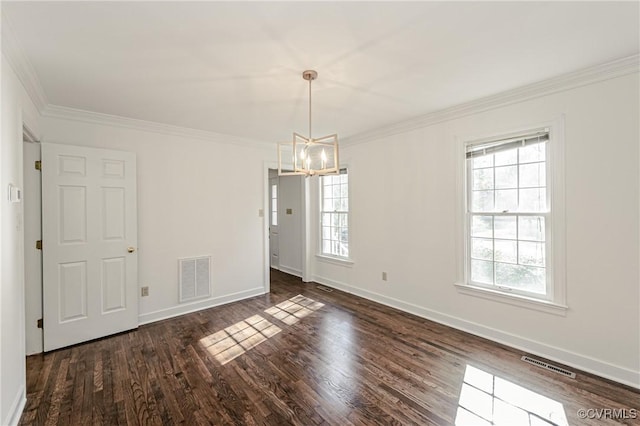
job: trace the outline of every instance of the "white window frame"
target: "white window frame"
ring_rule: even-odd
[[[351,184],[350,169],[347,167],[340,167],[341,173],[343,169],[348,177],[347,188],[347,192],[348,208],[346,212],[347,218],[348,240],[347,239],[349,256],[341,256],[323,252],[323,224],[322,217],[324,210],[324,184],[323,180],[324,176],[320,176],[318,180],[319,194],[319,207],[318,212],[319,216],[318,225],[318,243],[316,256],[319,260],[344,266],[349,266],[353,264],[352,257],[352,250],[351,237],[352,233],[351,220]]]
[[[564,316],[568,308],[566,304],[565,239],[564,142],[564,116],[553,121],[529,126],[523,126],[513,131],[501,133],[497,132],[487,137],[458,137],[456,142],[458,150],[456,160],[458,172],[457,223],[457,277],[455,285],[460,293]],[[547,193],[547,212],[531,214],[545,217],[546,280],[547,294],[539,296],[531,293],[489,285],[472,283],[470,277],[470,220],[471,216],[468,212],[470,175],[466,151],[468,145],[509,138],[513,136],[535,132],[541,129],[549,129],[549,138],[546,149]],[[490,213],[490,215],[498,216],[502,213]]]

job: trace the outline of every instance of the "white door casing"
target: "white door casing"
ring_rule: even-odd
[[[135,328],[138,324],[136,157],[134,153],[66,145],[42,143],[43,318],[44,322],[44,350],[48,351]]]
[[[278,192],[279,184],[279,179],[277,176],[269,179],[269,236],[270,258],[270,266],[275,269],[279,269],[279,231],[278,229],[279,219],[278,215],[280,210],[278,200],[279,196]]]

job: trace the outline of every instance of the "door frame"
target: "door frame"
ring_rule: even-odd
[[[280,224],[279,211],[279,192],[280,180],[278,175],[274,176],[272,172],[278,172],[274,169],[270,169],[269,186],[269,210],[266,218],[268,222],[269,236],[270,264],[270,268],[280,270],[279,257],[279,231],[278,229]],[[276,209],[276,225],[273,225],[273,187],[275,183],[276,189],[276,202],[278,206]],[[277,265],[274,267],[274,246],[277,242],[278,247],[277,250]],[[275,227],[275,233],[277,237],[276,243],[274,243],[274,229]]]
[[[301,213],[303,221],[302,224],[302,276],[301,278],[303,282],[313,282],[312,260],[311,257],[313,250],[311,247],[311,218],[310,179],[304,177],[302,187],[302,209]],[[274,161],[264,161],[263,166],[263,207],[260,213],[263,220],[263,263],[264,285],[265,293],[270,293],[270,256],[269,233],[270,186],[269,173],[269,169],[278,169],[278,163]],[[279,212],[282,204],[278,201]],[[279,200],[281,192],[279,187],[278,192]]]
[[[264,161],[263,166],[263,207],[260,213],[263,220],[263,280],[265,293],[270,293],[270,256],[269,232],[270,200],[270,186],[269,169],[278,169],[278,163],[275,161]]]

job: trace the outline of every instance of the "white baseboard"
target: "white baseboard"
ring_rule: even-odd
[[[617,382],[640,390],[640,372],[618,366],[580,354],[496,329],[478,324],[456,317],[366,290],[318,276],[314,276],[314,281],[327,286],[341,290],[418,316],[475,335],[524,351],[530,354],[540,356]]]
[[[17,425],[20,420],[22,414],[26,404],[25,385],[22,385],[19,390],[12,404],[7,415],[2,424],[12,426]]]
[[[282,272],[302,278],[302,271],[298,269],[282,265],[279,265],[279,270]]]
[[[252,289],[217,297],[186,304],[142,314],[139,315],[139,325],[146,324],[182,315],[217,306],[241,300],[260,295],[265,293],[264,287],[258,287]]]

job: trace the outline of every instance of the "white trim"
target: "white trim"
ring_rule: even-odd
[[[12,68],[39,112],[41,113],[48,104],[48,100],[33,66],[25,53],[16,36],[11,23],[6,13],[2,13],[2,53],[5,57]]]
[[[282,272],[302,278],[303,272],[302,274],[302,270],[295,268],[290,267],[280,264],[278,270]]]
[[[258,287],[251,289],[242,291],[201,301],[185,304],[138,315],[139,325],[142,325],[155,322],[194,312],[230,303],[265,294],[265,287]]]
[[[447,326],[506,345],[512,348],[519,350],[570,366],[595,375],[635,388],[640,390],[640,372],[550,345],[489,327],[484,326],[477,323],[429,309],[373,292],[321,277],[316,275],[313,280],[318,283],[356,295]]]
[[[220,143],[224,143],[251,147],[272,150],[273,146],[271,142],[268,143],[236,136],[160,123],[156,122],[125,117],[48,104],[41,113],[45,117],[56,118],[66,120],[117,127],[122,127],[136,130],[181,137],[198,139]]]
[[[426,114],[393,124],[356,134],[342,139],[342,146],[349,146],[372,141],[384,137],[404,133],[429,126],[434,124],[452,120],[517,103],[584,86],[634,73],[640,72],[640,55],[636,54],[631,56],[568,73],[562,75],[476,100]]]
[[[531,298],[523,295],[507,293],[488,288],[460,283],[456,283],[455,286],[460,293],[472,296],[480,297],[485,299],[492,300],[539,311],[550,313],[561,316],[565,316],[569,306],[541,299]]]
[[[350,258],[343,258],[325,255],[326,254],[316,254],[317,260],[322,262],[329,263],[341,266],[349,267],[353,267],[354,261]]]
[[[262,214],[263,252],[263,285],[265,294],[270,292],[270,276],[271,262],[270,239],[269,229],[270,225],[269,217],[270,213],[270,184],[269,169],[277,170],[277,162],[267,161],[263,161],[263,201]]]
[[[18,424],[26,404],[25,384],[22,384],[15,398],[8,411],[7,418],[1,423],[4,425],[13,426]]]

